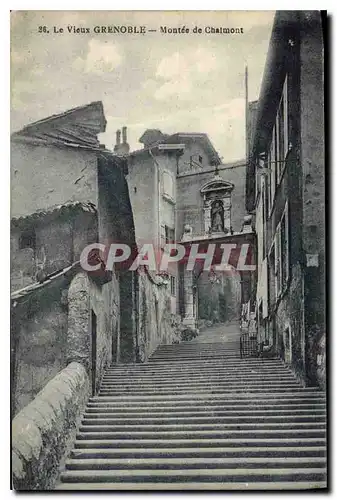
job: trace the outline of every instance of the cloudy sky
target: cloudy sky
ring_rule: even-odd
[[[12,98],[11,129],[17,130],[29,123],[83,104],[102,99],[108,124],[106,132],[99,139],[111,149],[115,141],[115,129],[128,125],[128,139],[132,149],[140,148],[138,140],[146,128],[158,128],[166,133],[183,132],[206,132],[225,162],[243,158],[245,152],[244,141],[245,113],[244,67],[247,63],[249,70],[249,100],[258,98],[274,14],[272,11],[260,12],[219,11],[215,12],[109,12],[33,11],[11,13],[11,82]],[[142,35],[94,34],[94,26],[121,25],[142,25],[159,31]],[[243,28],[243,34],[191,34],[195,25],[203,29],[207,26],[230,28]],[[160,26],[190,28],[190,34],[160,34]],[[66,26],[89,27],[91,33],[69,34]],[[49,34],[38,33],[39,26],[47,26]],[[54,27],[64,29],[64,34],[54,33]]]

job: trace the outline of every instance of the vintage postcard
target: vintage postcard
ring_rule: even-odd
[[[117,490],[141,491],[236,490],[318,490],[327,489],[326,396],[324,58],[326,35],[326,12],[311,11],[13,11],[11,19],[11,315],[12,488],[16,490]]]

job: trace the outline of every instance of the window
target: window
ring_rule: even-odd
[[[174,192],[174,185],[172,173],[165,171],[162,176],[162,185],[163,183],[162,189],[162,193],[165,198],[171,201],[174,201],[175,197]]]
[[[277,227],[275,234],[275,284],[276,298],[287,288],[289,277],[289,229],[288,204],[287,202],[280,221]]]
[[[270,172],[269,191],[269,215],[271,212],[273,207],[275,196],[276,187],[281,179],[285,165],[285,161],[288,150],[288,130],[289,126],[288,121],[288,87],[287,78],[286,76],[284,83],[282,95],[280,101],[272,134],[268,155],[268,168]]]
[[[281,268],[281,253],[280,236],[280,232],[278,228],[275,235],[275,293],[276,299],[278,298],[282,290],[282,284],[281,286],[282,281]]]
[[[284,97],[282,96],[279,107],[276,124],[277,136],[277,161],[278,159],[277,166],[277,181],[279,182],[281,176],[282,168],[283,163],[281,163],[284,159],[284,102]]]
[[[35,231],[36,230],[33,229],[29,230],[23,231],[20,237],[19,242],[19,249],[31,248],[35,250],[36,246],[36,236]]]
[[[281,266],[282,280],[282,289],[285,289],[287,286],[289,278],[289,268],[290,264],[289,260],[289,222],[288,207],[288,203],[286,203],[285,209],[283,213],[280,225],[280,234],[281,256],[282,262]]]
[[[268,258],[268,302],[271,306],[274,304],[276,296],[275,293],[275,245],[274,242],[270,250]]]
[[[165,225],[161,225],[160,230],[160,245],[162,249],[164,249],[166,241],[166,233],[165,229],[166,227]]]
[[[270,148],[269,157],[270,180],[270,208],[269,206],[270,211],[269,214],[271,212],[274,202],[275,195],[276,179],[276,131],[274,126],[272,137],[272,140]]]
[[[165,244],[168,243],[175,243],[175,229],[170,227],[166,225],[161,225],[161,248],[164,248]]]
[[[200,167],[200,164],[201,166],[203,162],[203,158],[202,156],[198,154],[193,154],[195,155],[190,155],[190,160],[189,164],[191,168],[194,167]]]
[[[267,174],[265,177],[264,175],[264,224],[266,225],[267,223],[269,211],[269,186],[270,184],[269,179]]]
[[[266,164],[268,171],[268,178],[267,176],[268,187],[267,192],[268,190],[268,217],[271,213],[273,203],[272,196],[271,180],[272,178],[271,155],[271,151],[269,150],[267,154],[267,162],[266,160],[267,166]]]
[[[268,193],[266,181],[266,177],[262,177],[261,182],[261,190],[262,212],[262,223],[263,227],[262,240],[262,254],[263,260],[266,256],[266,240],[265,236],[267,232],[268,207]]]
[[[175,231],[174,229],[167,226],[165,226],[165,243],[175,243]]]
[[[176,294],[176,277],[174,276],[170,276],[170,284],[171,296],[175,296]]]
[[[282,95],[279,106],[276,119],[277,137],[277,182],[279,182],[281,178],[284,169],[286,156],[288,151],[288,91],[287,76],[284,83]]]

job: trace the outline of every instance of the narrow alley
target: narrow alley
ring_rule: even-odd
[[[160,346],[145,364],[112,365],[105,373],[99,394],[89,400],[80,425],[73,448],[62,472],[57,489],[154,490],[226,489],[230,490],[259,489],[303,489],[324,487],[326,479],[325,436],[325,393],[317,388],[304,388],[279,358],[240,358],[239,342],[240,334],[238,324],[227,325],[219,324],[204,330],[193,341]]]

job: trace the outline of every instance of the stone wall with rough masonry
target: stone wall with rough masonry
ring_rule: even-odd
[[[164,284],[161,277],[157,276],[152,276],[145,271],[139,275],[139,338],[138,342],[139,356],[140,361],[145,361],[160,344],[171,344],[175,339],[174,332],[172,328],[171,321],[170,293],[168,284]]]
[[[54,146],[36,145],[12,141],[11,146],[11,217],[27,216],[39,210],[73,201],[91,202],[97,207],[98,196],[97,177],[97,156],[96,152],[75,148],[62,148]]]
[[[87,373],[83,365],[74,362],[70,364],[53,378],[36,397],[33,401],[17,414],[12,423],[12,478],[14,490],[52,490],[58,478],[60,464],[68,452],[69,443],[73,442],[75,436],[77,424],[86,404],[89,395],[90,385]]]
[[[31,401],[44,386],[61,370],[66,366],[67,332],[68,324],[67,309],[63,299],[70,280],[63,276],[54,283],[44,287],[39,290],[29,294],[18,301],[12,301],[11,320],[11,332],[12,370],[13,375],[12,384],[12,409],[15,414]]]

